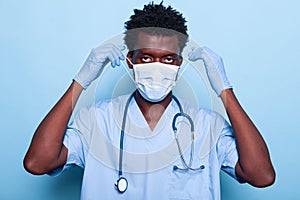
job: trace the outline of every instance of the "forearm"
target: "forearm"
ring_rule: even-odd
[[[232,90],[228,89],[221,92],[221,98],[223,102],[230,121],[233,128],[237,143],[239,158],[238,166],[236,167],[236,171],[239,176],[244,179],[251,184],[255,186],[262,187],[273,183],[275,177],[275,173],[271,162],[267,146],[262,137],[260,133],[254,124],[240,105]]]
[[[94,80],[98,78],[107,62],[110,61],[112,66],[120,65],[120,60],[124,60],[125,58],[121,51],[124,49],[123,46],[118,47],[113,44],[104,44],[93,49],[84,63],[80,70],[75,77],[73,82],[61,99],[57,103],[42,121],[35,132],[31,143],[27,153],[24,159],[24,166],[26,170],[34,174],[41,174],[46,173],[56,168],[61,166],[66,162],[68,150],[63,144],[63,140],[66,129],[68,123],[74,107],[83,89],[86,89]]]
[[[66,129],[68,123],[74,107],[82,91],[82,87],[78,83],[74,81],[62,97],[51,110],[43,120],[38,127],[35,132],[31,142],[30,146],[26,155],[24,159],[24,165],[27,170],[33,173],[40,174],[44,171],[48,171],[49,169],[54,168],[62,162],[61,153],[63,146],[63,140]]]

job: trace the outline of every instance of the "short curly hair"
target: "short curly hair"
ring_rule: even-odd
[[[126,23],[125,21],[125,35],[124,39],[126,44],[130,51],[134,51],[134,45],[136,44],[137,36],[139,32],[144,32],[151,35],[156,35],[171,36],[176,35],[178,38],[180,51],[181,53],[186,44],[188,40],[188,35],[187,30],[186,21],[182,14],[177,11],[170,6],[165,7],[162,2],[159,4],[155,4],[151,1],[148,5],[144,5],[144,7],[142,10],[134,9],[134,13]]]

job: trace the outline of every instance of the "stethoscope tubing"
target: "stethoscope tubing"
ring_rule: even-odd
[[[126,122],[126,118],[128,111],[129,104],[134,95],[135,92],[134,91],[128,99],[126,103],[123,117],[122,124],[120,139],[120,146],[119,163],[119,176],[122,176],[122,172],[123,156],[123,151],[124,137],[124,133]]]
[[[179,170],[191,170],[195,171],[198,170],[203,169],[206,167],[203,165],[199,166],[201,167],[196,168],[192,168],[193,157],[194,151],[194,123],[192,119],[188,114],[184,113],[181,105],[179,101],[176,97],[172,95],[172,97],[178,106],[179,110],[179,113],[178,113],[173,117],[172,126],[173,131],[180,155],[181,159],[183,162],[186,168],[182,168],[175,165],[173,168],[174,171]],[[188,165],[186,161],[184,158],[182,150],[178,139],[176,123],[177,118],[181,116],[187,118],[189,122],[191,127],[192,141],[191,151],[189,164]],[[134,95],[136,91],[131,94],[126,103],[123,118],[120,137],[120,141],[119,160],[119,171],[118,169],[119,178],[116,184],[115,185],[120,193],[122,193],[126,191],[128,184],[127,179],[121,175],[123,175],[122,164],[123,166],[123,150],[126,121],[126,119],[130,102]],[[121,180],[126,184],[125,188],[120,189],[119,184]]]

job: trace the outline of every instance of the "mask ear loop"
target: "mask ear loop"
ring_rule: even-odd
[[[128,75],[133,83],[135,83],[134,78],[134,76],[132,70],[131,71],[126,61],[127,60],[130,64],[134,65],[133,64],[130,59],[127,58],[127,55],[126,58],[125,56],[126,60],[121,60],[121,62],[120,62],[122,66],[125,70]]]
[[[189,63],[185,61],[184,61],[182,65],[179,66],[179,69],[176,77],[176,81],[180,79],[183,75],[183,74],[187,68]]]
[[[134,66],[134,65],[130,59],[126,56],[126,58],[125,56],[126,60],[122,60],[120,63],[122,64],[122,66],[126,71],[132,82],[135,86],[136,89],[138,89],[137,84],[136,86],[134,71],[133,69],[130,69],[126,61],[127,60],[130,64]]]
[[[126,60],[132,65],[134,65],[128,57],[126,55]]]

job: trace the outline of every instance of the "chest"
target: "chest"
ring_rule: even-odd
[[[118,170],[107,166],[102,162],[96,159],[91,155],[87,158],[82,187],[82,199],[100,199],[98,198],[111,199],[219,199],[213,197],[219,194],[219,174],[218,170],[209,164],[209,157],[200,160],[196,158],[193,165],[205,165],[204,169],[196,171],[187,170],[185,171],[177,171],[173,170],[173,165],[183,166],[182,160],[179,158],[165,167],[159,169],[141,172],[138,173],[126,171],[123,172],[123,176],[128,180],[128,188],[125,193],[121,194],[117,191],[114,185],[118,178]],[[141,160],[137,160],[130,163],[133,165],[138,165]]]

